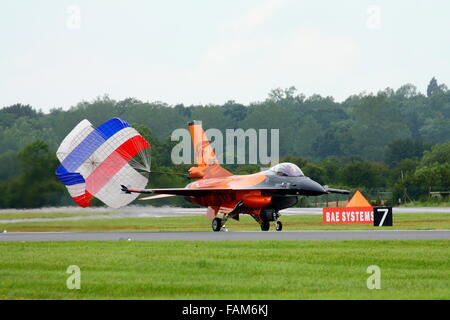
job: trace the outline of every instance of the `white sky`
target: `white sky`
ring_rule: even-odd
[[[431,77],[435,76],[440,83],[450,84],[450,1],[443,0],[425,1],[364,1],[359,0],[327,1],[271,0],[222,1],[202,0],[181,1],[43,0],[1,0],[0,8],[0,107],[20,102],[30,104],[45,111],[55,107],[68,108],[83,100],[91,100],[100,95],[106,94],[115,99],[133,97],[145,101],[162,101],[172,104],[222,103],[232,99],[245,104],[265,99],[270,90],[279,87],[296,86],[298,90],[308,96],[315,93],[334,96],[338,102],[361,91],[374,92],[390,87],[395,89],[406,83],[413,83],[424,93]]]

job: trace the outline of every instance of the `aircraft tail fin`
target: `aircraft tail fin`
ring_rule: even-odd
[[[202,127],[201,121],[193,121],[189,123],[189,128],[194,149],[195,161],[197,164],[199,170],[191,170],[197,172],[201,171],[202,177],[207,178],[223,176],[229,176],[233,174],[221,167],[219,162],[211,145]],[[193,169],[198,169],[196,168],[190,168]]]

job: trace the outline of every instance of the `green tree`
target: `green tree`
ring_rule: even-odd
[[[41,207],[47,205],[56,205],[61,203],[61,199],[65,193],[65,188],[56,178],[54,172],[58,164],[56,157],[49,149],[48,144],[42,140],[39,139],[24,148],[18,153],[17,158],[21,172],[18,176],[11,178],[5,182],[0,184],[0,191],[2,195],[1,202],[2,207],[22,208]]]
[[[245,119],[247,115],[247,109],[244,105],[236,103],[234,100],[231,100],[226,102],[223,106],[225,115],[233,119],[237,122],[239,122]]]
[[[340,174],[340,178],[342,183],[349,186],[354,187],[359,187],[372,188],[381,187],[385,186],[387,177],[389,171],[387,167],[381,164],[373,163],[365,161],[356,161],[347,164],[341,169]]]
[[[425,139],[438,143],[442,143],[450,140],[450,118],[442,117],[438,117],[434,118],[426,119],[425,123],[420,130],[420,132]]]
[[[7,151],[1,154],[0,155],[0,181],[6,180],[17,175],[19,173],[19,169],[17,161],[17,156],[16,152],[11,151]]]
[[[425,151],[431,149],[431,144],[425,142],[421,139],[415,139],[403,138],[405,139],[400,138],[392,141],[386,147],[384,151],[384,160],[390,167],[394,167],[398,165],[402,159],[420,159]]]
[[[435,77],[433,77],[430,81],[427,87],[427,97],[431,97],[433,93],[439,90],[438,84],[437,81]]]
[[[449,164],[450,162],[450,141],[439,145],[432,146],[431,151],[426,151],[423,156],[422,163],[423,165],[442,164]]]
[[[409,137],[411,133],[407,125],[403,121],[402,115],[396,110],[391,102],[391,96],[389,92],[379,92],[376,96],[370,95],[361,99],[359,103],[353,108],[352,112],[355,121],[351,130],[351,135],[354,142],[354,149],[358,150],[358,154],[366,159],[373,161],[378,161],[382,160],[384,151],[384,146],[395,139]]]
[[[305,175],[318,182],[321,184],[328,184],[328,180],[327,173],[326,169],[319,164],[310,162],[302,169]]]
[[[290,156],[285,156],[280,159],[280,162],[289,162],[295,164],[302,169],[302,168],[306,166],[309,162],[307,159],[301,157],[289,155]]]

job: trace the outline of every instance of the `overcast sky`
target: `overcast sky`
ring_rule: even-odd
[[[113,99],[132,97],[145,101],[162,101],[171,104],[223,103],[230,99],[245,104],[264,100],[272,88],[294,86],[307,96],[316,93],[333,96],[338,102],[359,92],[376,92],[387,87],[396,89],[406,83],[413,83],[423,93],[431,77],[435,76],[439,83],[450,85],[450,1],[369,1],[231,0],[151,1],[71,0],[1,0],[0,8],[0,107],[18,103],[26,103],[46,111],[56,107],[68,108],[83,100],[91,100],[106,93]]]

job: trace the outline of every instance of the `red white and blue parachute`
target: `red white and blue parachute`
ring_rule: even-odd
[[[57,177],[67,188],[71,196],[78,205],[85,207],[90,206],[93,196],[112,208],[118,208],[126,205],[136,198],[138,194],[124,194],[121,190],[121,185],[132,185],[138,188],[145,188],[148,181],[149,163],[149,157],[147,151],[150,145],[141,135],[124,120],[117,118],[112,118],[96,128],[86,119],[81,121],[66,137],[62,142],[56,153],[61,164],[56,171]]]

